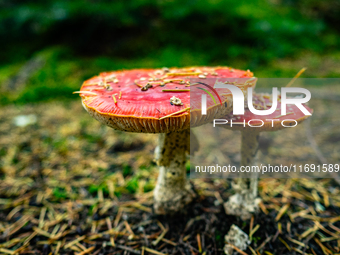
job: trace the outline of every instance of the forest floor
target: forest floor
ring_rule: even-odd
[[[154,215],[152,211],[152,193],[158,174],[157,167],[152,158],[157,139],[156,135],[127,133],[112,130],[92,119],[83,109],[79,101],[59,102],[55,101],[21,106],[10,105],[1,107],[0,116],[0,254],[7,254],[223,254],[224,238],[233,223],[251,236],[251,244],[243,254],[253,255],[264,254],[340,254],[340,189],[337,179],[284,179],[264,178],[259,180],[259,195],[262,199],[260,212],[248,221],[226,215],[222,204],[231,195],[230,180],[222,179],[191,179],[199,197],[187,208],[186,213],[169,217]],[[310,121],[279,135],[271,133],[263,135],[259,156],[261,160],[274,163],[283,158],[292,158],[301,162],[321,164],[325,160],[329,163],[340,163],[340,120],[337,113],[339,101],[321,97],[310,103],[315,112]],[[226,129],[226,141],[231,141],[230,159],[236,162],[239,158],[239,136]],[[299,142],[302,136],[304,143]]]

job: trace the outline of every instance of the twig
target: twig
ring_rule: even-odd
[[[94,247],[96,246],[93,246],[85,250],[80,253],[75,254],[77,255],[83,255],[89,253],[96,248]]]
[[[165,254],[152,249],[145,247],[144,246],[145,251],[146,251],[153,254],[160,255],[165,255]]]
[[[261,250],[266,244],[267,243],[271,240],[272,236],[270,236],[267,238],[266,239],[256,250],[257,251]]]
[[[305,67],[301,69],[294,77],[286,86],[286,87],[290,87],[295,81],[307,68],[305,68]]]
[[[129,247],[122,245],[120,245],[116,244],[116,247],[120,249],[128,251],[134,254],[141,254],[141,252],[137,250],[135,250]]]

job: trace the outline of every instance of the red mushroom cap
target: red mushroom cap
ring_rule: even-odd
[[[272,114],[263,116],[254,114],[246,107],[244,115],[235,115],[229,114],[223,118],[228,120],[232,120],[233,124],[231,128],[230,125],[220,125],[223,127],[230,129],[241,130],[245,130],[250,129],[254,131],[275,131],[285,128],[281,123],[285,119],[284,126],[292,126],[303,121],[310,116],[304,115],[299,108],[295,105],[287,105],[286,115],[281,115],[281,97],[279,94],[278,99],[278,104],[276,110]],[[272,104],[271,95],[267,94],[259,93],[260,94],[253,93],[253,105],[255,109],[259,110],[263,110],[270,109]],[[258,125],[258,126],[262,125],[262,121],[254,121],[257,120],[262,120],[264,124],[260,127],[251,127],[247,124],[249,120],[254,120],[250,124],[254,126]],[[303,105],[311,114],[314,111],[308,107],[309,106]],[[245,120],[245,127],[243,124]]]
[[[133,132],[158,133],[165,133],[182,130],[190,128],[190,113],[199,116],[196,110],[200,110],[200,96],[191,97],[191,100],[199,101],[197,109],[189,109],[194,103],[190,104],[190,79],[196,78],[208,84],[213,80],[205,78],[246,78],[253,77],[253,73],[249,71],[245,71],[224,67],[191,67],[187,68],[138,69],[110,72],[105,72],[84,82],[79,93],[82,98],[82,102],[85,109],[95,118],[99,121],[115,129]],[[231,95],[221,95],[221,104],[216,105],[208,98],[207,102],[209,118],[218,111],[211,111],[215,106],[224,114],[219,116],[220,117],[230,112],[231,108]],[[202,124],[202,118],[195,117],[195,125]],[[227,111],[225,105],[226,101],[230,106]],[[254,83],[248,86],[254,86]],[[242,89],[246,88],[244,85]]]

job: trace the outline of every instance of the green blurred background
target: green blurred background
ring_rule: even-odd
[[[52,0],[36,1],[14,0],[0,0],[0,41],[1,45],[0,58],[0,106],[12,103],[21,104],[54,99],[79,99],[71,92],[79,89],[82,81],[103,71],[133,68],[185,66],[192,65],[225,65],[252,70],[257,77],[293,77],[303,66],[308,68],[303,77],[340,77],[340,71],[340,0],[334,0],[255,0],[251,1],[239,0],[158,0],[108,1],[99,0],[85,1]]]

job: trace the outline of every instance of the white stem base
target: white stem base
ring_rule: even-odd
[[[259,210],[259,204],[261,201],[261,199],[256,197],[258,196],[254,194],[254,189],[250,188],[252,186],[257,188],[257,179],[255,178],[250,180],[250,185],[249,189],[247,183],[246,183],[249,179],[238,179],[239,184],[242,183],[245,188],[241,189],[235,188],[236,193],[230,197],[226,203],[224,203],[224,206],[226,214],[231,215],[239,216],[243,220],[247,220],[251,218],[251,216]]]
[[[233,189],[235,192],[224,205],[225,210],[227,215],[233,215],[241,217],[242,220],[250,219],[253,214],[259,211],[259,204],[261,200],[260,198],[257,198],[258,188],[258,173],[252,173],[250,177],[252,179],[244,178],[235,179],[235,181],[233,184]],[[255,158],[258,148],[258,144],[259,132],[242,131],[241,158],[241,166],[250,166],[255,165]]]

